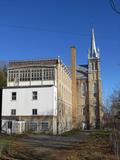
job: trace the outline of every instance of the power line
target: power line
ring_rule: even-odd
[[[84,34],[72,32],[61,30],[59,30],[45,29],[37,27],[22,26],[16,25],[2,24],[1,25],[0,23],[0,27],[12,28],[26,30],[39,31],[49,32],[53,32],[61,34],[70,34],[80,36],[90,36],[90,34]]]

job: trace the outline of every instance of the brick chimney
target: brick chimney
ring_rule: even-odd
[[[75,47],[71,47],[71,66],[72,80],[72,125],[73,129],[77,128],[77,91],[76,76],[76,48]]]

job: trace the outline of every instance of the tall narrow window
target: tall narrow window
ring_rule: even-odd
[[[85,117],[86,114],[86,107],[83,107],[82,112]]]
[[[32,115],[37,115],[37,109],[32,109]]]
[[[12,121],[8,121],[8,129],[12,129]]]
[[[92,70],[94,70],[94,63],[92,63]]]
[[[16,92],[12,92],[12,100],[16,100]]]
[[[16,115],[16,109],[11,109],[11,114],[12,116]]]
[[[33,91],[32,93],[33,93],[32,97],[33,95],[33,100],[37,100],[37,91]]]
[[[96,62],[95,64],[95,70],[99,69],[98,68],[98,64]]]
[[[81,85],[81,95],[84,96],[86,95],[86,83],[84,81]]]
[[[97,83],[94,83],[93,86],[93,93],[96,98],[97,95]]]

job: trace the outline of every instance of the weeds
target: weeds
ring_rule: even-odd
[[[19,159],[28,160],[76,160],[115,160],[114,153],[113,155],[111,144],[110,146],[109,139],[109,132],[99,131],[90,132],[88,137],[84,138],[86,139],[79,140],[80,132],[79,130],[73,130],[66,133],[62,134],[64,136],[68,136],[67,139],[77,136],[79,142],[73,145],[71,142],[71,147],[70,149],[67,141],[68,149],[69,150],[65,149],[49,148],[49,145],[45,147],[42,147],[40,143],[37,141],[33,143],[31,141],[30,143],[22,141],[22,137],[24,140],[24,136],[28,135],[21,135],[22,136],[15,135],[7,137],[7,140],[1,140],[0,143],[0,151],[1,155],[0,159],[2,160],[6,160],[8,158],[4,158],[4,155],[10,159],[13,160]],[[59,141],[55,140],[54,144],[51,137],[51,139],[48,142],[48,144],[52,142],[54,146],[57,142],[59,146]],[[59,138],[63,139],[66,137],[61,137]],[[29,137],[29,134],[27,138],[28,141]],[[84,132],[82,132],[82,135],[84,135]],[[65,140],[63,142],[66,144]],[[48,140],[50,137],[48,138],[47,136]]]
[[[80,134],[80,130],[76,129],[73,130],[69,131],[68,131],[64,133],[62,133],[62,136],[67,136],[65,137],[70,136]]]

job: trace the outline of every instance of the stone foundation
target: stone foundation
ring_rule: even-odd
[[[6,116],[2,117],[2,130],[8,133],[19,133],[19,134],[27,132],[42,133],[46,133],[55,134],[53,135],[57,134],[57,118],[54,116]]]

